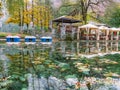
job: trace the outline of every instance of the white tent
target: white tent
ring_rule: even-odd
[[[109,29],[112,31],[120,31],[120,29],[114,27]]]
[[[88,28],[93,29],[97,29],[98,27],[92,24],[87,24],[85,25],[77,27],[80,28]]]
[[[89,35],[88,37],[90,28],[92,30],[96,30],[94,31],[98,30],[98,27],[92,24],[85,24],[87,25],[79,26],[78,29],[78,34],[77,38],[79,41],[79,37],[80,29],[85,29],[87,32],[87,39],[89,39]]]
[[[106,30],[110,28],[104,26],[100,26],[99,29],[102,30]]]

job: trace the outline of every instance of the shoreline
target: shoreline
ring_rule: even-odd
[[[66,42],[120,42],[120,40],[62,40],[54,39],[53,37],[53,42],[57,42],[61,41]],[[0,38],[0,41],[5,42],[6,40],[6,38]],[[26,39],[22,38],[21,37],[20,42],[24,42],[25,40]],[[39,42],[40,40],[41,39],[36,39],[36,42]]]

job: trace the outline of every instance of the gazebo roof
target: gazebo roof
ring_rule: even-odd
[[[79,27],[80,28],[86,28],[97,29],[98,27],[92,24],[87,24]]]
[[[99,29],[102,30],[108,30],[109,28],[105,26],[100,26]]]
[[[112,31],[120,31],[120,29],[114,27],[109,29]]]
[[[66,23],[77,23],[82,21],[74,19],[73,18],[69,18],[65,16],[61,16],[61,17],[54,19],[53,22]]]

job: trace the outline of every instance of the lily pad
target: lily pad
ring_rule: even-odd
[[[74,75],[69,75],[65,76],[65,79],[72,78],[78,78]]]

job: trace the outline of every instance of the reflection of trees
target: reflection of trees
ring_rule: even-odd
[[[118,54],[114,55],[108,55],[104,57],[97,57],[92,59],[82,58],[70,56],[65,57],[58,51],[56,51],[52,52],[51,56],[49,56],[49,52],[52,50],[50,48],[46,48],[41,45],[40,46],[34,45],[24,45],[19,47],[13,48],[11,46],[11,51],[7,53],[7,55],[11,61],[10,63],[9,70],[9,75],[13,77],[9,79],[11,79],[14,81],[25,82],[23,83],[27,86],[26,78],[23,76],[29,73],[31,73],[33,78],[36,78],[40,84],[39,79],[41,79],[43,77],[47,78],[48,81],[47,81],[49,84],[49,77],[52,76],[56,77],[57,78],[62,79],[62,81],[65,81],[67,77],[71,75],[76,77],[80,80],[78,81],[84,80],[84,77],[92,77],[103,78],[109,76],[113,77],[114,76],[113,73],[115,73],[120,74],[118,71],[119,71],[119,56]],[[45,87],[48,88],[50,87],[48,83],[48,86]],[[70,45],[69,45],[70,47],[72,46]],[[12,53],[10,52],[13,51]],[[13,53],[14,52],[16,53]],[[115,57],[117,58],[114,58]],[[33,87],[34,89],[34,86]]]

